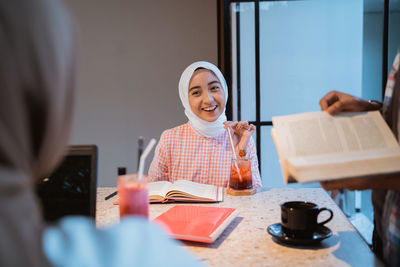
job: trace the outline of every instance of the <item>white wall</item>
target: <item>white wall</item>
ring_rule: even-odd
[[[217,65],[217,4],[215,0],[177,0],[161,1],[139,0],[67,0],[66,4],[77,21],[80,47],[80,67],[78,73],[78,87],[74,125],[70,144],[95,144],[99,147],[98,178],[98,186],[115,186],[117,166],[127,166],[129,173],[136,171],[137,161],[137,137],[145,136],[145,144],[153,137],[158,138],[163,130],[187,122],[178,94],[178,80],[185,67],[196,60],[207,60]],[[151,154],[147,161],[147,167],[152,158]]]

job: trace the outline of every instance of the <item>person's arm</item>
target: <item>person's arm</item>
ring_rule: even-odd
[[[107,227],[97,228],[94,221],[85,217],[79,216],[67,217],[63,218],[54,225],[46,229],[43,234],[42,243],[43,250],[51,266],[146,266],[189,266],[193,267],[200,266],[205,266],[201,259],[198,259],[184,248],[180,243],[175,240],[170,238],[160,226],[155,224],[144,218],[129,216],[121,218],[118,224],[114,224]]]
[[[342,189],[342,188],[350,190],[357,190],[380,189],[388,189],[393,190],[400,191],[400,174],[395,174],[393,175],[384,175],[376,176],[369,178],[362,177],[360,178],[355,178],[339,180],[330,181],[322,182],[320,183],[322,187],[326,190],[331,190]]]
[[[381,104],[377,102],[373,102],[347,94],[342,92],[336,91],[331,91],[325,95],[319,102],[322,111],[326,111],[332,115],[337,114],[341,112],[358,112],[365,111],[378,110],[381,108]]]

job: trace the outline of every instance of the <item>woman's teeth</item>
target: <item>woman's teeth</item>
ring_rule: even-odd
[[[218,106],[213,106],[211,107],[203,108],[204,111],[214,111],[217,107]]]

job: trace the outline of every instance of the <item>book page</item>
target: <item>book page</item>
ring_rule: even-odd
[[[385,148],[398,147],[398,144],[390,129],[378,111],[370,111],[372,112],[350,113],[343,113],[339,115],[332,116],[325,112],[315,112],[275,117],[272,118],[275,131],[276,142],[280,148],[282,158],[336,153],[362,151]]]
[[[288,170],[293,175],[295,180],[302,183],[307,182],[328,180],[355,177],[367,177],[375,175],[386,174],[400,173],[400,148],[389,148],[387,149],[382,149],[335,154],[326,155],[322,157],[320,156],[310,156],[290,158],[287,160]]]
[[[344,132],[344,138],[346,138],[346,132],[354,132],[358,142],[359,147],[354,147],[350,144],[352,140],[344,139],[347,143],[346,151],[357,151],[359,150],[364,151],[384,148],[388,148],[399,147],[398,143],[389,127],[386,123],[381,115],[377,110],[372,112],[368,112],[367,115],[362,114],[349,117],[351,119],[343,122],[342,129]],[[346,128],[348,127],[352,127],[352,130]]]
[[[167,193],[167,197],[184,197],[186,196],[194,198],[204,199],[208,199],[216,201],[218,187],[213,185],[197,183],[186,180],[179,180],[174,182],[172,186],[170,187],[170,191],[171,192]],[[184,194],[180,193],[183,192]]]
[[[172,184],[168,181],[158,181],[156,182],[149,182],[148,185],[148,190],[149,198],[152,199],[160,199],[161,196],[163,199],[169,190],[169,189]],[[155,196],[159,196],[159,197],[155,197]]]

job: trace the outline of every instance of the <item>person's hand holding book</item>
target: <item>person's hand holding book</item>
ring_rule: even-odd
[[[342,92],[336,91],[329,91],[319,102],[322,111],[326,111],[330,114],[333,115],[337,114],[341,112],[358,112],[365,111],[378,110],[381,106],[380,102],[374,101],[368,101]]]
[[[353,96],[352,95],[337,91],[329,91],[319,102],[322,111],[327,111],[329,114],[334,115],[343,112],[358,112],[376,110],[381,108],[382,104],[376,101],[368,101],[364,99]],[[397,184],[397,177],[391,175],[384,174],[380,175],[376,175],[370,178],[358,177],[347,179],[325,181],[320,183],[325,190],[336,190],[344,188],[348,190],[363,190],[375,188],[380,188],[384,189],[389,188],[395,184]],[[393,183],[393,179],[395,179],[396,183]]]

